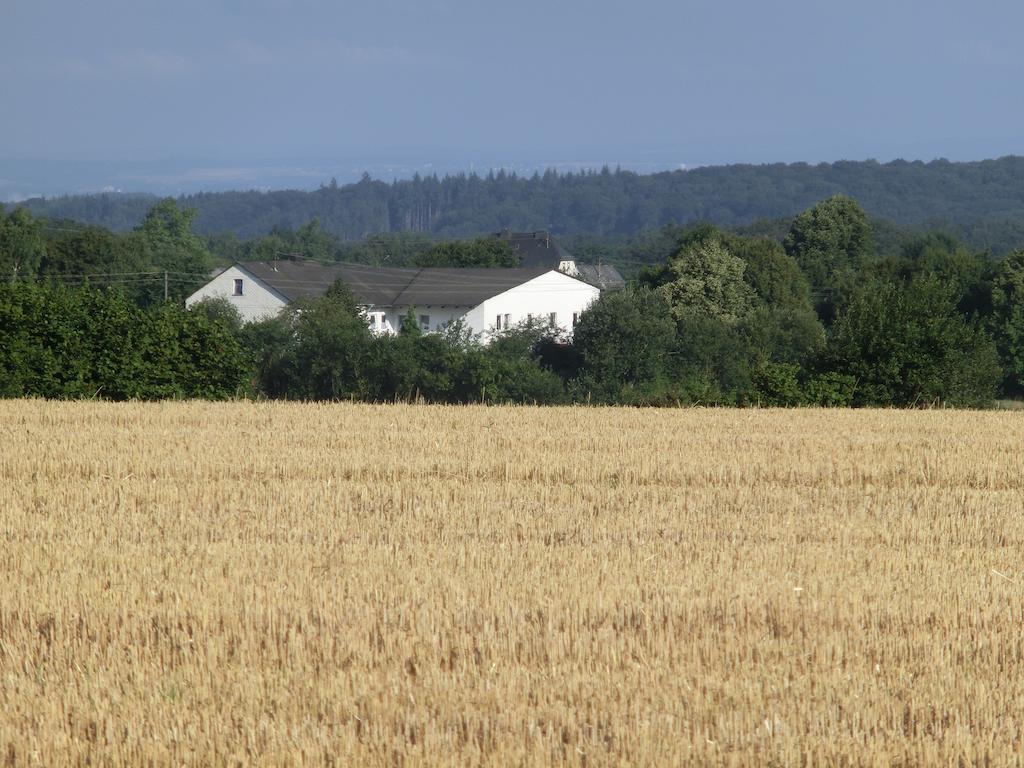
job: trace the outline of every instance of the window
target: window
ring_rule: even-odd
[[[579,318],[579,314],[578,312],[574,312],[572,316],[572,327],[575,328]]]
[[[510,315],[505,313],[504,318],[504,327],[506,330],[510,328]]]
[[[420,315],[419,317],[420,325],[423,330],[429,330],[430,319],[429,315]]]
[[[496,321],[495,326],[496,330],[501,330],[502,328],[502,315],[498,314],[496,318]]]
[[[557,317],[557,313],[553,312],[552,311],[549,315],[549,324],[552,326],[556,325]]]
[[[377,316],[374,312],[367,315],[368,322],[368,326],[372,329],[377,329]]]
[[[243,279],[237,278],[234,279],[234,283],[233,296],[243,296]]]

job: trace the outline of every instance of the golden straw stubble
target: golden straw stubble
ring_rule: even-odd
[[[0,411],[0,765],[672,765],[1019,764],[1024,698],[1021,546],[1024,529],[1023,417],[1011,413],[458,407],[229,403],[104,404],[7,401]]]

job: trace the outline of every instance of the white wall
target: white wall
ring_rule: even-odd
[[[238,266],[231,266],[216,276],[209,282],[186,299],[186,306],[190,307],[206,298],[225,298],[237,309],[244,322],[258,321],[277,315],[288,303],[283,296]],[[242,279],[242,296],[234,295],[235,279]]]
[[[459,307],[415,306],[416,316],[430,315],[428,331],[436,331],[461,318],[472,332],[480,334],[485,343],[494,334],[497,316],[501,315],[503,323],[507,314],[510,327],[520,323],[532,315],[546,322],[551,313],[555,313],[555,325],[571,336],[574,313],[580,315],[600,294],[600,289],[553,270],[489,299],[474,308]],[[224,298],[237,308],[244,322],[260,320],[277,315],[288,303],[282,295],[240,267],[236,265],[226,269],[186,299],[186,307],[208,298]],[[376,327],[371,326],[376,333],[397,333],[409,307],[367,308],[364,313],[377,316]],[[234,295],[235,279],[243,279],[243,296]]]
[[[506,315],[513,326],[527,319],[531,315],[546,322],[551,313],[555,313],[555,325],[571,336],[573,327],[573,314],[580,315],[600,294],[600,289],[556,271],[551,271],[487,300],[467,314],[466,319],[474,331],[484,334],[484,341],[495,332],[498,315],[502,317],[503,324]]]
[[[368,307],[363,310],[368,319],[368,323],[371,318],[375,319],[375,323],[370,323],[371,330],[378,335],[398,333],[409,308],[409,306],[381,308]],[[413,307],[418,321],[425,314],[429,319],[429,325],[422,330],[432,332],[442,330],[446,325],[464,316],[467,307],[450,307],[422,306],[418,305]]]

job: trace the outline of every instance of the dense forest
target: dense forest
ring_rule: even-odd
[[[763,219],[789,219],[822,199],[841,194],[855,198],[872,218],[888,221],[899,228],[920,231],[942,227],[974,249],[1001,255],[1024,243],[1024,156],[976,162],[839,162],[828,164],[731,165],[643,175],[615,170],[560,175],[552,171],[525,178],[499,171],[487,175],[427,176],[387,183],[368,178],[351,185],[327,184],[315,191],[233,192],[198,194],[178,199],[180,206],[196,209],[195,231],[207,235],[230,233],[244,240],[276,230],[296,229],[316,218],[325,232],[347,241],[357,241],[373,234],[410,232],[449,237],[474,236],[506,228],[527,230],[548,229],[558,236],[587,236],[614,242],[672,224],[710,223],[727,228],[743,227]],[[137,226],[157,199],[146,195],[100,194],[25,201],[24,205],[37,216],[79,221],[122,232]]]

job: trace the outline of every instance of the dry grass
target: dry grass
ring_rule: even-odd
[[[693,411],[205,404],[120,405],[5,402],[0,414],[0,765],[224,765],[722,764],[727,765],[1006,765],[1020,762],[1024,721],[1023,416],[1014,413]]]

